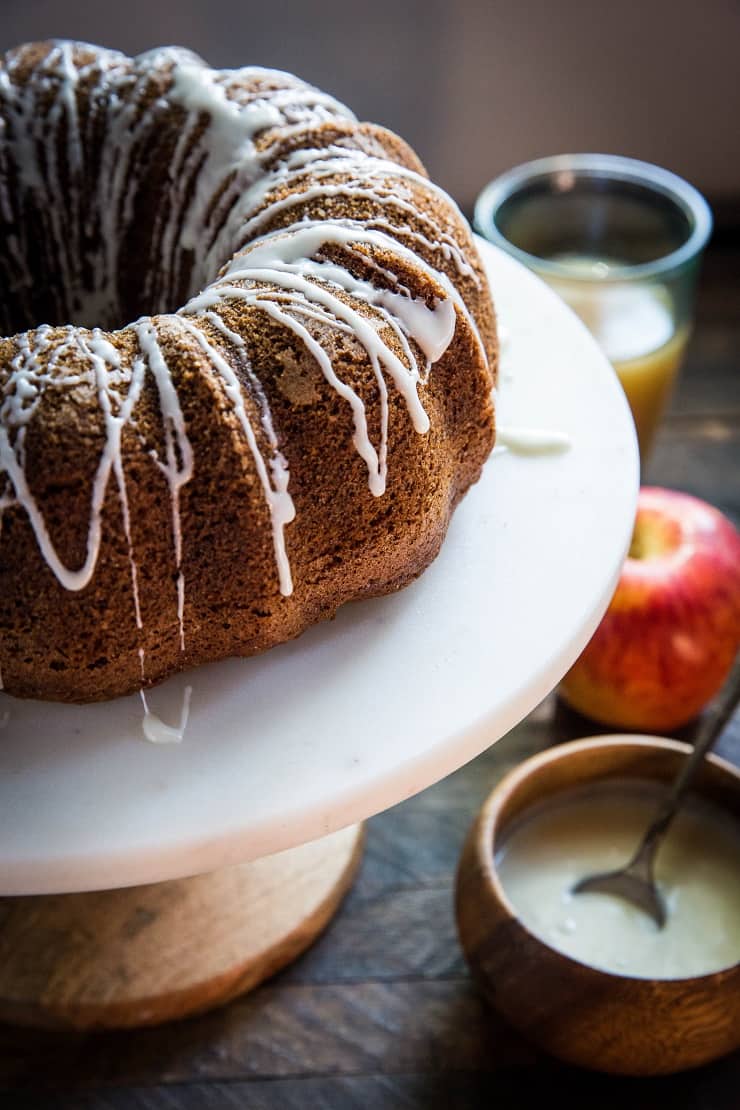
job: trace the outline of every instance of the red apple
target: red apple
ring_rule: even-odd
[[[740,647],[740,535],[724,515],[700,499],[679,492],[645,486],[640,492],[632,544],[608,611],[586,649],[563,680],[561,692],[566,701],[579,712],[607,725],[652,732],[674,730],[695,716],[720,688]]]

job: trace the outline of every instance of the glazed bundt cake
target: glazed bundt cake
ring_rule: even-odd
[[[496,332],[489,290],[469,229],[450,198],[431,183],[410,147],[382,127],[358,123],[345,106],[287,74],[258,68],[216,72],[188,50],[164,47],[131,59],[117,52],[75,42],[25,44],[0,62],[0,330],[0,420],[0,665],[4,689],[12,695],[74,701],[110,698],[142,689],[181,669],[228,656],[260,652],[295,636],[351,599],[393,591],[415,578],[437,554],[456,503],[477,478],[493,444]]]

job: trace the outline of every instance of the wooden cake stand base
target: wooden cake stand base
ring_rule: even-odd
[[[64,1029],[122,1028],[157,1024],[212,1009],[253,988],[300,955],[326,927],[352,883],[362,855],[363,826],[358,824],[316,841],[249,863],[186,879],[102,892],[0,898],[0,1021],[36,1027]]]

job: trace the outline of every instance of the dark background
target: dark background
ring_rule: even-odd
[[[513,164],[543,155],[576,150],[599,150],[638,157],[661,164],[688,178],[724,210],[729,199],[740,198],[740,62],[740,3],[736,0],[477,0],[326,0],[322,4],[298,0],[121,0],[0,0],[0,50],[36,38],[61,37],[84,39],[134,53],[163,43],[190,46],[217,67],[256,64],[290,70],[344,100],[360,117],[392,127],[415,147],[434,178],[449,190],[467,211],[485,182]]]
[[[740,203],[740,0],[553,1],[503,0],[368,0],[360,7],[335,0],[317,7],[295,1],[120,0],[115,5],[81,0],[0,0],[0,48],[43,36],[77,37],[134,52],[165,42],[191,46],[216,65],[262,64],[290,69],[345,100],[359,115],[399,130],[468,211],[484,182],[515,162],[558,151],[596,149],[650,159],[686,176],[709,196],[720,219],[720,232],[707,255],[698,292],[696,328],[673,404],[661,427],[647,481],[686,490],[717,505],[740,525],[740,257],[737,216]],[[502,774],[525,758],[553,744],[594,733],[594,724],[569,712],[552,695],[506,737],[446,780],[371,820],[362,871],[342,909],[317,945],[275,979],[225,1008],[183,1023],[120,1034],[56,1035],[0,1026],[0,1109],[7,1110],[520,1110],[558,1105],[601,1110],[739,1110],[740,1053],[688,1074],[661,1079],[629,1080],[580,1072],[544,1058],[491,1012],[473,987],[457,939],[453,911],[454,871],[471,818]],[[739,717],[720,743],[723,756],[740,763]],[[681,733],[691,741],[696,723]]]

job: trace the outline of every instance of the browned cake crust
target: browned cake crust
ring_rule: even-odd
[[[354,122],[346,109],[285,74],[253,69],[217,73],[188,53],[171,48],[134,59],[81,44],[49,43],[20,47],[0,64],[0,231],[9,247],[0,260],[0,326],[14,337],[0,341],[0,663],[5,691],[18,696],[81,702],[124,695],[205,661],[259,652],[290,639],[352,599],[395,591],[421,573],[439,551],[454,506],[478,477],[494,438],[495,321],[486,279],[466,223],[402,141],[382,128]]]

